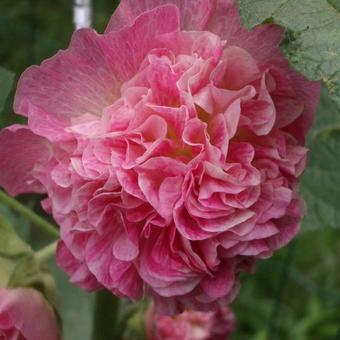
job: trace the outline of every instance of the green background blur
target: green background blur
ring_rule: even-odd
[[[316,225],[308,222],[312,220],[307,217],[300,234],[291,245],[277,253],[272,259],[259,263],[256,275],[250,276],[242,276],[241,294],[232,306],[237,315],[238,327],[231,340],[340,340],[340,310],[340,226],[327,227],[321,221]],[[66,48],[73,30],[71,0],[0,0],[0,65],[14,72],[17,78],[25,68],[32,64],[38,64],[44,59],[54,54],[58,49]],[[51,268],[55,273],[59,290],[65,340],[87,340],[91,337],[93,296],[69,284],[66,277],[51,262]],[[31,229],[29,223],[16,215],[5,207],[0,205],[0,213],[13,223],[18,233],[37,248],[50,241]],[[118,1],[106,0],[94,0],[94,26],[101,33],[105,26]],[[11,106],[13,95],[7,102],[5,112],[0,115],[0,126],[3,127],[21,120],[12,113]],[[338,114],[336,106],[328,99],[326,91],[323,91],[319,114],[326,112]],[[32,209],[42,214],[39,204],[40,197],[25,195],[19,199]],[[317,146],[310,144],[311,152]]]

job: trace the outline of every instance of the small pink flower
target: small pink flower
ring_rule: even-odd
[[[29,191],[49,194],[43,202],[44,209],[51,213],[60,226],[61,238],[57,252],[59,265],[70,275],[71,281],[90,291],[104,287],[119,296],[137,299],[146,294],[153,296],[159,309],[172,313],[187,309],[212,310],[230,302],[237,295],[239,271],[253,271],[257,259],[270,257],[274,251],[288,243],[297,234],[304,211],[298,192],[299,177],[305,168],[307,150],[304,146],[305,136],[312,123],[321,87],[292,70],[278,47],[284,30],[272,24],[258,26],[250,32],[241,27],[237,8],[234,0],[123,0],[111,20],[105,33],[101,36],[89,28],[75,32],[69,48],[44,62],[25,71],[18,84],[14,107],[15,111],[28,119],[27,125],[16,125],[3,130],[0,135],[0,184],[14,195]]]
[[[22,340],[59,340],[59,332],[53,309],[49,306],[40,293],[32,289],[27,288],[7,289],[0,288],[0,339],[5,340],[19,339]]]
[[[174,316],[161,315],[156,313],[152,304],[148,311],[146,319],[147,340],[227,340],[229,336],[235,327],[235,319],[233,313],[227,307],[222,307],[214,312],[208,312],[186,311],[181,314]]]

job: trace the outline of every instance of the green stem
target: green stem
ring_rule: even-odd
[[[42,264],[48,261],[53,257],[55,256],[57,244],[57,241],[43,248],[35,253],[35,257],[38,263]]]
[[[277,327],[280,321],[279,319],[282,306],[282,302],[289,278],[290,268],[294,258],[295,252],[296,241],[288,245],[281,270],[281,272],[279,275],[279,281],[275,298],[273,302],[271,314],[268,327],[267,335],[267,339],[270,340],[277,338]]]
[[[103,290],[96,293],[95,301],[94,322],[93,327],[92,340],[119,340],[115,336],[115,331],[116,331],[118,315],[119,315],[120,300],[116,297],[110,292],[105,290]]]
[[[131,317],[132,317],[137,313],[140,308],[139,304],[137,304],[135,303],[128,307],[124,314],[123,314],[119,320],[118,326],[116,328],[114,334],[114,339],[121,340],[124,332],[124,331],[126,328],[127,324]]]
[[[36,227],[54,237],[59,238],[59,233],[57,228],[35,213],[29,209],[27,208],[19,202],[8,195],[4,192],[0,190],[0,201],[11,208],[16,211],[24,217],[31,221]]]

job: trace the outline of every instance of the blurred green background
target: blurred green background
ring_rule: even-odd
[[[333,160],[340,160],[339,138],[335,135],[336,142],[330,146],[325,137],[333,133],[334,126],[340,122],[340,111],[323,90],[317,121],[309,139],[310,153],[310,167],[304,176],[302,191],[309,204],[309,211],[299,236],[291,245],[277,253],[272,259],[260,262],[255,276],[242,276],[242,286],[240,295],[232,307],[236,313],[238,324],[236,332],[232,336],[232,340],[333,340],[340,339],[340,228],[338,216],[340,209],[339,181],[329,181],[335,173],[340,171]],[[59,49],[66,48],[73,30],[72,17],[72,0],[0,0],[0,66],[14,72],[17,78],[25,68],[32,64],[38,64],[44,59],[52,55]],[[51,262],[51,267],[57,278],[65,340],[90,340],[92,322],[93,296],[69,284],[66,277]],[[36,247],[40,247],[49,241],[31,228],[28,222],[18,216],[6,207],[0,205],[0,214],[10,221],[22,237],[29,240]],[[94,26],[101,33],[118,1],[108,0],[94,0]],[[7,102],[5,110],[0,116],[0,126],[4,127],[20,119],[13,114],[11,107],[13,92]],[[19,199],[31,208],[42,214],[39,204],[39,197],[26,195]],[[328,168],[319,167],[321,163],[326,164]]]

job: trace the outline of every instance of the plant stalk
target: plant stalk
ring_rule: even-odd
[[[92,340],[119,340],[115,335],[117,331],[117,322],[119,314],[120,300],[116,297],[110,292],[105,290],[103,290],[96,293],[95,302],[94,316],[94,320],[92,336]]]
[[[17,212],[30,221],[37,227],[42,231],[46,233],[55,238],[59,238],[59,232],[57,228],[31,210],[27,208],[18,201],[14,199],[8,195],[4,192],[0,190],[0,201]]]
[[[42,264],[48,262],[51,258],[55,256],[57,244],[57,241],[56,241],[36,252],[35,255],[36,259],[39,264]]]

